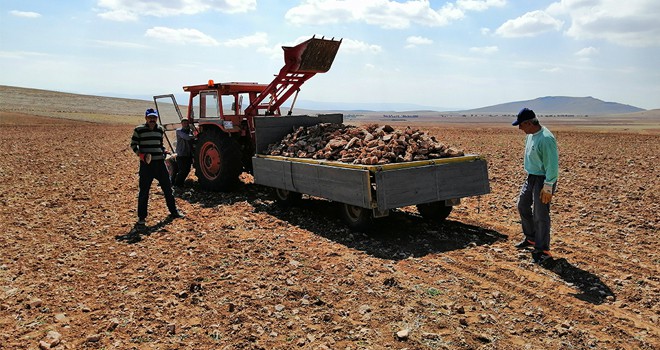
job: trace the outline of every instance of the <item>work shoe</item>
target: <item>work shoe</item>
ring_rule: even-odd
[[[534,246],[534,242],[531,241],[527,239],[525,239],[514,246],[516,247],[514,248],[521,249]]]
[[[143,226],[146,225],[146,220],[143,218],[139,218],[137,222],[137,225]]]
[[[170,213],[169,217],[173,219],[180,218],[184,218],[185,216],[186,215],[182,212],[178,210],[176,212],[172,213]]]
[[[543,251],[535,250],[532,252],[532,256],[533,262],[542,266],[549,265],[552,261],[552,255],[548,252],[550,251]]]

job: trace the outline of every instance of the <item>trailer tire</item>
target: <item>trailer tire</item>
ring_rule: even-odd
[[[416,205],[417,209],[422,217],[427,220],[432,221],[439,222],[443,222],[450,214],[453,208],[452,206],[445,205],[444,201],[435,202],[420,204]]]
[[[274,188],[274,192],[277,203],[282,206],[292,206],[297,204],[301,201],[302,197],[301,193],[285,190],[286,189]]]
[[[216,191],[230,191],[236,188],[240,182],[239,177],[242,170],[241,157],[241,153],[239,148],[235,141],[226,134],[218,130],[210,129],[199,134],[199,138],[196,144],[196,152],[195,156],[196,164],[195,172],[201,187],[207,190]]]
[[[356,231],[368,231],[372,227],[373,221],[371,210],[364,208],[343,203],[341,206],[341,211],[340,213],[342,218],[350,228]]]

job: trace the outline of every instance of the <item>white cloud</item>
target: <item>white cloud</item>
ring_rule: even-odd
[[[593,47],[586,47],[580,50],[575,53],[576,56],[585,57],[592,56],[598,53],[599,52],[598,49],[597,49]]]
[[[550,73],[558,73],[564,70],[561,69],[563,68],[557,67],[551,67],[547,68],[543,68],[542,67],[541,72]]]
[[[341,47],[340,49],[342,53],[367,53],[378,54],[382,51],[382,47],[378,45],[370,44],[358,40],[348,39],[344,38],[342,41]]]
[[[630,0],[626,1],[610,0],[591,0],[587,1],[567,0],[562,0],[550,5],[546,11],[555,15],[564,15],[570,18],[571,23],[566,32],[567,35],[579,40],[590,39],[603,39],[620,45],[641,47],[660,46],[660,27],[658,20],[660,16],[660,3],[656,0]]]
[[[591,47],[586,47],[574,53],[578,57],[578,61],[583,62],[588,62],[590,61],[592,56],[596,55],[599,52],[597,48]]]
[[[306,0],[300,5],[292,8],[287,11],[284,18],[289,22],[296,25],[311,24],[317,24],[321,25],[326,24],[339,23],[343,18],[347,21],[354,21],[361,16],[357,11],[362,11],[360,4],[353,4],[335,0],[329,1],[312,1]]]
[[[168,0],[98,0],[97,5],[102,11],[99,15],[101,18],[118,21],[134,21],[143,16],[147,16],[164,17],[182,15],[191,15],[211,11],[217,11],[227,13],[242,13],[254,10],[256,9],[256,0],[182,0],[178,1]]]
[[[134,21],[138,21],[139,17],[135,12],[127,10],[113,10],[109,11],[99,14],[98,16],[104,19],[109,20],[123,22]]]
[[[344,22],[361,22],[389,29],[399,29],[406,28],[414,24],[432,27],[447,25],[452,21],[464,18],[466,11],[481,11],[493,6],[501,6],[507,2],[503,0],[486,0],[482,1],[468,0],[460,0],[456,3],[449,2],[437,9],[432,9],[429,0],[394,1],[390,0],[303,0],[301,4],[290,9],[285,15],[285,19],[290,23],[295,25],[322,24],[330,24]]]
[[[465,10],[478,11],[483,11],[488,9],[491,7],[502,7],[506,5],[507,1],[505,0],[457,0],[456,5],[460,8]]]
[[[98,46],[103,47],[119,48],[136,49],[140,49],[149,48],[149,46],[141,44],[129,42],[111,41],[97,40],[92,41],[98,45]]]
[[[508,20],[495,31],[495,34],[504,37],[512,38],[517,37],[532,37],[547,32],[560,30],[563,25],[563,22],[554,18],[544,11],[534,11],[526,13],[522,16],[512,20]]]
[[[185,28],[179,29],[175,29],[164,27],[154,27],[147,30],[145,36],[167,42],[179,44],[196,44],[204,46],[218,46],[219,42],[207,35],[195,29]]]
[[[41,17],[41,14],[34,12],[29,12],[13,10],[9,12],[12,15],[17,17],[30,18],[37,18]]]
[[[416,36],[411,36],[406,39],[406,41],[407,45],[404,47],[409,48],[415,47],[421,45],[429,45],[433,43],[433,40],[424,37]]]
[[[496,46],[488,46],[484,47],[471,47],[469,50],[472,52],[483,54],[491,54],[495,53],[499,51],[499,48]]]
[[[247,47],[256,46],[264,46],[268,44],[268,34],[263,32],[259,32],[252,35],[247,36],[235,39],[227,40],[221,44],[228,47],[243,47],[243,48]]]

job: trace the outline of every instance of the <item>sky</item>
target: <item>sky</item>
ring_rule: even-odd
[[[646,109],[660,109],[660,0],[562,0],[552,1],[466,0],[444,1],[416,0],[41,0],[0,0],[0,85],[7,85],[94,95],[144,98],[156,95],[182,92],[182,86],[204,84],[211,78],[216,82],[235,81],[269,83],[284,64],[282,46],[292,46],[313,36],[340,39],[342,43],[330,71],[315,76],[302,86],[299,99],[323,102],[360,103],[400,103],[430,106],[445,110],[474,108],[547,96],[594,97],[605,101],[627,104]]]

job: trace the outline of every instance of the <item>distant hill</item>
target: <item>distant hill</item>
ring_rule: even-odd
[[[55,91],[0,85],[0,110],[48,116],[64,116],[71,118],[76,115],[102,114],[129,117],[141,116],[145,108],[153,107],[153,100],[147,99],[109,97],[68,93]],[[524,107],[532,108],[538,115],[605,115],[626,114],[645,111],[644,109],[619,103],[607,102],[591,97],[569,97],[555,96],[501,104],[468,110],[447,112],[451,114],[497,114],[512,115]],[[379,114],[400,111],[421,116],[434,116],[449,110],[435,107],[410,104],[384,103],[335,103],[311,101],[298,101],[294,113],[299,114],[309,114],[337,112],[347,114]],[[184,98],[176,97],[180,104],[188,101]],[[287,102],[281,112],[288,113]]]
[[[461,113],[484,114],[515,114],[521,109],[525,107],[532,109],[538,114],[543,115],[601,115],[631,113],[644,111],[644,109],[624,104],[612,102],[607,102],[591,97],[548,96],[525,101],[519,101],[489,106],[480,108],[461,111]]]
[[[450,108],[433,106],[421,105],[410,103],[391,103],[387,102],[377,103],[365,103],[331,102],[325,102],[305,100],[300,100],[296,103],[296,107],[311,110],[334,111],[349,111],[356,112],[379,111],[444,111],[456,109],[457,108]]]
[[[20,87],[0,85],[0,110],[16,112],[29,113],[48,116],[53,113],[71,113],[102,114],[134,116],[141,116],[146,108],[153,107],[153,101],[112,97],[89,95]]]

